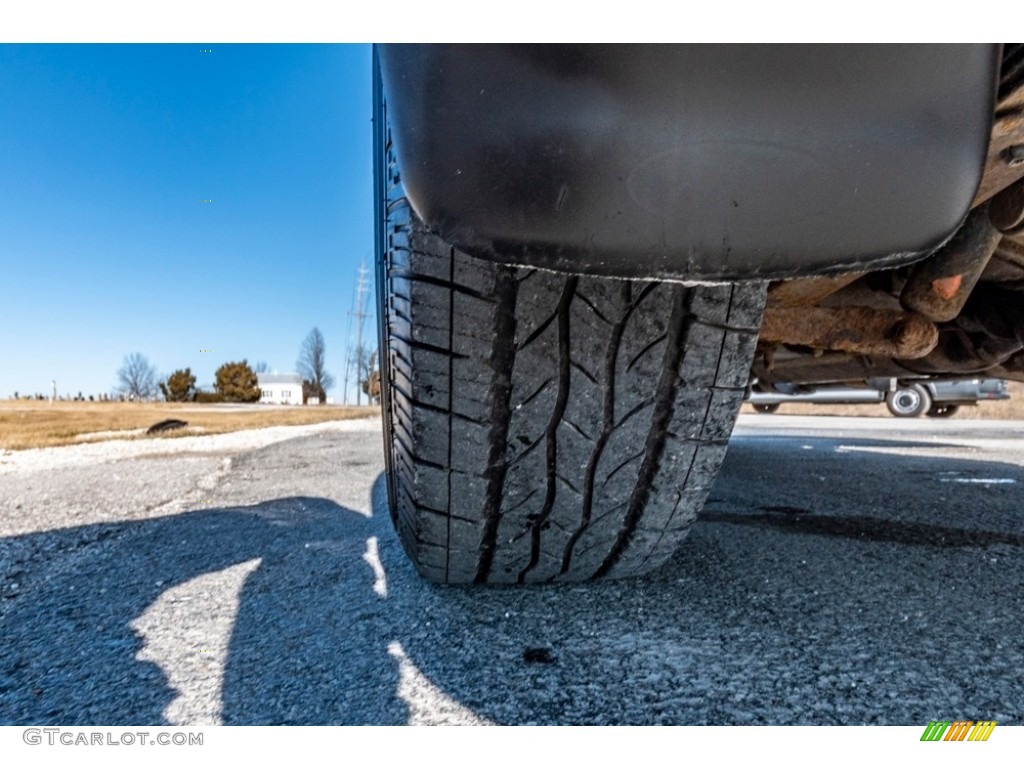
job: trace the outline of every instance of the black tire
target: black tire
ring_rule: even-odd
[[[780,408],[780,403],[761,403],[759,404],[752,404],[752,406],[758,413],[767,414],[775,414]]]
[[[747,385],[765,294],[765,283],[708,287],[563,275],[499,265],[467,256],[427,231],[404,198],[387,134],[380,136],[386,181],[379,279],[385,432],[392,517],[404,548],[423,577],[442,583],[526,582],[632,576],[657,567],[675,551],[701,508],[717,472]]]
[[[960,406],[956,404],[933,404],[927,413],[927,416],[935,418],[949,418],[959,411]]]
[[[892,416],[910,418],[917,417],[928,411],[932,405],[931,397],[925,387],[917,383],[890,391],[886,396],[886,404]]]

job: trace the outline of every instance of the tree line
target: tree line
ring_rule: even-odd
[[[256,370],[248,364],[247,360],[227,362],[220,366],[215,373],[214,392],[205,392],[197,389],[195,376],[189,367],[178,369],[162,380],[158,376],[155,368],[142,353],[133,353],[126,356],[117,374],[119,391],[131,400],[143,401],[155,398],[159,392],[167,402],[255,402],[261,399]]]
[[[227,402],[242,403],[259,401],[261,394],[256,373],[265,373],[268,368],[266,362],[250,366],[246,359],[224,363],[215,371],[214,392],[199,391],[196,386],[196,378],[189,367],[178,369],[163,379],[157,374],[156,369],[142,353],[137,352],[126,356],[117,374],[119,392],[130,400],[151,400],[159,394],[169,402]],[[302,343],[296,369],[302,379],[303,403],[312,398],[318,398],[320,404],[326,404],[327,392],[335,383],[335,377],[326,369],[326,346],[323,335],[315,326]],[[357,383],[363,391],[374,397],[379,396],[379,376],[376,372],[376,365],[365,367],[365,373]]]

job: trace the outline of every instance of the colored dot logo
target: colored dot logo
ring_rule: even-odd
[[[212,49],[201,49],[201,52],[204,53],[211,53],[212,51]]]
[[[208,353],[214,351],[211,349],[200,349],[199,351],[202,353]]]
[[[212,199],[201,199],[200,203],[211,203],[213,202]]]

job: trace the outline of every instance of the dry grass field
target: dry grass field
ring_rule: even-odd
[[[0,400],[0,449],[10,450],[67,445],[110,439],[131,439],[143,437],[146,428],[170,417],[188,422],[188,427],[148,436],[170,438],[200,434],[213,434],[273,426],[300,425],[370,416],[381,413],[379,407],[329,406],[279,406],[173,403],[139,403],[57,402]]]
[[[215,434],[272,426],[299,425],[379,415],[379,406],[275,406],[218,404],[61,402],[0,400],[0,449],[9,450],[58,446],[113,439],[136,439],[142,437],[149,426],[168,418],[180,419],[188,422],[188,427],[161,433],[150,437],[170,438],[200,434]],[[991,419],[1024,420],[1024,383],[1008,382],[1011,400],[982,402],[976,407],[963,407],[953,419]],[[830,405],[784,404],[777,414],[876,417],[890,417],[885,405]],[[755,413],[751,405],[743,405],[743,413]]]
[[[1007,386],[1011,396],[1010,400],[992,401],[982,401],[975,407],[963,407],[951,419],[981,419],[1024,420],[1024,383],[1008,381]],[[840,405],[817,405],[798,403],[787,403],[782,405],[775,415],[809,415],[871,417],[884,417],[893,418],[884,404]],[[756,413],[751,405],[745,404],[742,409],[742,413]]]

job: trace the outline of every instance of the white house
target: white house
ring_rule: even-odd
[[[260,403],[279,404],[294,404],[303,405],[302,386],[302,378],[297,374],[257,373],[258,385],[261,392]]]

